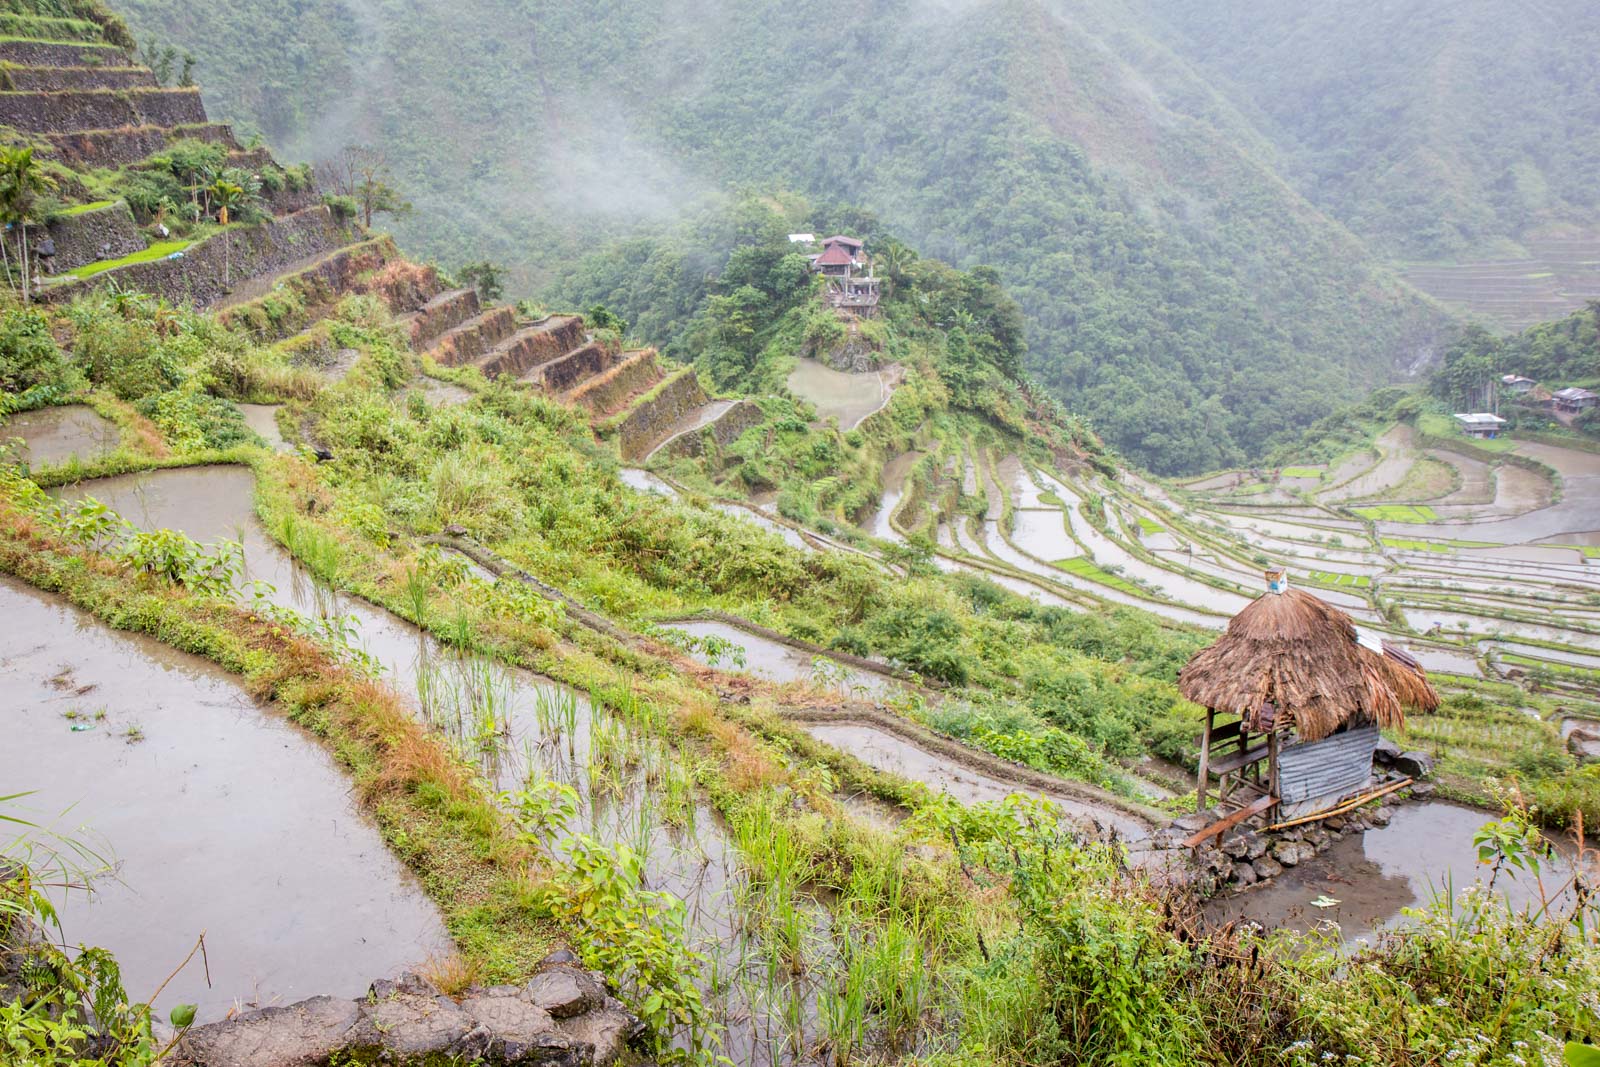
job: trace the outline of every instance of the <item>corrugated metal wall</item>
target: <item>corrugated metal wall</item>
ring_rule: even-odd
[[[1374,751],[1380,736],[1376,725],[1344,731],[1318,741],[1287,746],[1281,749],[1278,762],[1280,800],[1285,804],[1323,797],[1335,799],[1362,786],[1370,776]]]

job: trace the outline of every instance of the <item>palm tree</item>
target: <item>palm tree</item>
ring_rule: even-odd
[[[210,200],[217,206],[219,223],[224,227],[225,274],[224,279],[224,286],[231,286],[231,233],[228,229],[230,210],[241,205],[245,197],[244,187],[227,180],[218,178],[207,190]]]
[[[0,149],[0,212],[7,222],[16,224],[19,232],[18,240],[22,277],[22,292],[24,305],[30,301],[29,283],[31,276],[27,235],[27,224],[35,209],[39,195],[54,189],[56,184],[35,157],[33,147],[9,149]]]

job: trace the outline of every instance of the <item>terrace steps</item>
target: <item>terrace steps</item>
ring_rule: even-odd
[[[507,377],[521,378],[531,370],[561,357],[584,341],[583,319],[577,316],[549,316],[539,321],[522,327],[496,345],[476,364],[486,377]]]
[[[125,66],[112,67],[94,66],[31,67],[18,65],[0,68],[0,85],[7,91],[48,92],[103,90],[152,89],[159,87],[154,74],[149,68]]]
[[[609,416],[627,407],[631,400],[659,383],[664,377],[654,349],[646,349],[622,353],[620,359],[609,369],[586,380],[565,393],[563,399],[567,402],[583,408],[595,417]]]
[[[17,91],[0,92],[0,114],[12,128],[28,133],[55,134],[133,126],[153,125],[164,127],[205,124],[208,120],[198,88],[159,88],[70,90],[61,92]]]
[[[437,293],[415,311],[401,318],[400,323],[407,332],[413,349],[423,351],[447,331],[456,327],[481,313],[480,304],[476,290],[468,288],[449,290]]]
[[[98,66],[118,66],[127,64],[127,56],[123,49],[107,44],[86,42],[21,39],[0,39],[0,63],[41,67]]]

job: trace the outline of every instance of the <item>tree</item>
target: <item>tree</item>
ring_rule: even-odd
[[[476,289],[481,299],[488,302],[498,301],[503,294],[503,286],[506,270],[503,266],[485,260],[464,265],[456,273],[458,280],[466,286]]]
[[[335,194],[353,198],[359,206],[364,226],[370,227],[375,214],[405,215],[412,210],[412,205],[403,199],[393,184],[388,158],[381,149],[362,145],[353,145],[344,147],[334,159],[323,164]]]
[[[18,233],[19,258],[22,272],[21,290],[24,304],[30,301],[30,270],[27,225],[34,213],[40,195],[55,188],[56,182],[45,173],[32,148],[0,149],[0,213],[8,226],[15,226]]]
[[[225,259],[225,269],[224,286],[231,285],[231,232],[228,228],[230,211],[244,204],[246,192],[242,186],[231,181],[219,178],[208,190],[209,197],[217,207],[218,221],[224,228],[223,234]]]

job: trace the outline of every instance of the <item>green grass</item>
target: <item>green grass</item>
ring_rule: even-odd
[[[1306,572],[1306,577],[1315,582],[1332,586],[1346,586],[1358,588],[1369,588],[1371,583],[1369,576],[1316,570]]]
[[[1280,473],[1282,477],[1295,478],[1321,478],[1324,473],[1323,469],[1316,467],[1302,467],[1287,467],[1282,469]]]
[[[1274,488],[1269,483],[1256,483],[1232,490],[1228,495],[1233,496],[1248,496],[1261,494],[1269,492]]]
[[[87,278],[103,272],[134,264],[162,259],[175,252],[187,249],[194,242],[188,241],[168,241],[156,243],[141,251],[117,259],[100,261],[83,265],[67,273],[78,278]]]
[[[1053,566],[1091,581],[1135,595],[1146,595],[1146,591],[1126,580],[1105,570],[1089,559],[1082,557],[1076,557],[1070,559],[1055,561]]]
[[[1568,549],[1579,552],[1587,558],[1600,558],[1600,546],[1586,545],[1567,545],[1563,544],[1559,545],[1552,544],[1547,547]]]
[[[1148,517],[1141,514],[1138,518],[1138,523],[1141,530],[1144,534],[1149,535],[1164,532],[1165,528]]]
[[[1387,547],[1411,551],[1448,552],[1454,549],[1473,548],[1498,547],[1498,543],[1491,542],[1445,539],[1432,541],[1396,538],[1382,538],[1381,543]]]
[[[74,206],[63,209],[58,213],[63,217],[74,216],[114,206],[119,201],[112,199],[108,199]]]
[[[1470,442],[1475,447],[1494,452],[1509,452],[1515,449],[1516,442],[1504,435],[1493,439],[1469,437],[1462,432],[1460,424],[1450,415],[1434,411],[1427,411],[1419,414],[1416,421],[1417,429],[1423,433],[1447,438],[1452,437],[1462,438]]]
[[[1436,521],[1437,515],[1431,507],[1412,505],[1377,505],[1353,509],[1355,513],[1374,520],[1407,523],[1426,523]]]

